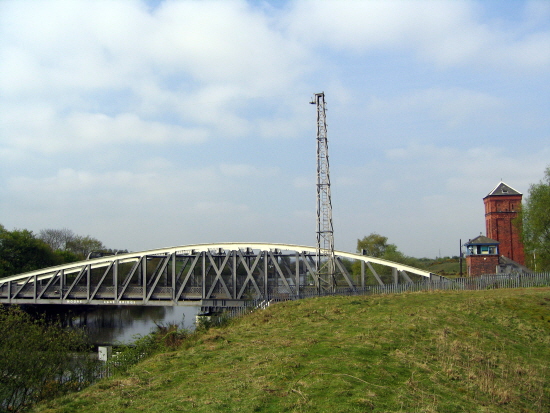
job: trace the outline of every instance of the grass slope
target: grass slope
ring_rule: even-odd
[[[459,276],[460,272],[460,263],[458,259],[452,258],[447,258],[443,259],[435,260],[425,267],[429,271],[438,274],[446,276],[450,275]],[[463,272],[467,272],[466,266],[464,261],[463,266]]]
[[[129,374],[104,380],[80,393],[71,395],[37,407],[36,411],[47,412],[295,412],[548,412],[550,404],[550,289],[537,289],[418,293],[359,297],[328,297],[281,303],[234,321],[227,326],[194,335],[179,351],[159,354],[134,367]]]

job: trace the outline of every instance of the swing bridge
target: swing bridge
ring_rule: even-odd
[[[190,305],[214,308],[241,307],[249,300],[284,300],[331,293],[349,293],[355,291],[365,291],[371,285],[410,283],[414,280],[441,280],[438,275],[409,266],[369,256],[339,251],[334,252],[335,272],[329,280],[321,276],[317,270],[317,248],[295,245],[263,243],[216,243],[183,246],[105,256],[29,272],[0,279],[0,304],[43,304],[124,306],[173,306]],[[360,274],[352,275],[349,270],[350,262],[359,261],[361,270]]]

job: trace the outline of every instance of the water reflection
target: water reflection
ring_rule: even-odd
[[[86,328],[92,343],[99,344],[131,343],[139,335],[149,334],[159,324],[177,324],[184,328],[192,330],[195,326],[195,319],[201,307],[196,306],[179,306],[173,307],[147,306],[77,306],[69,308],[59,305],[57,306],[37,306],[33,309],[29,309],[32,313],[45,312],[48,318],[60,318],[65,326],[79,328]]]

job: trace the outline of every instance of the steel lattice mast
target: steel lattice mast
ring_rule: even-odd
[[[318,284],[319,288],[330,289],[335,288],[335,279],[334,275],[335,267],[334,241],[330,182],[326,114],[326,106],[324,92],[315,94],[314,99],[311,103],[316,105],[317,111],[317,262]]]

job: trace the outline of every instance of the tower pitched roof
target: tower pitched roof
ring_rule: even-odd
[[[501,181],[487,196],[504,195],[522,195],[522,193],[521,193],[510,186]]]

